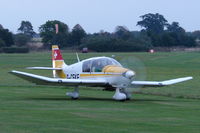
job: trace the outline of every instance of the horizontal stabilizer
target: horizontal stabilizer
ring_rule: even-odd
[[[94,80],[90,79],[92,80],[84,79],[69,79],[57,78],[53,78],[37,75],[29,73],[23,72],[12,70],[10,73],[14,75],[30,82],[35,83],[39,85],[50,85],[67,86],[76,86],[80,85],[97,86],[104,86],[108,84],[105,80]]]
[[[134,81],[130,84],[137,86],[156,86],[154,87],[158,86],[157,87],[161,86],[165,86],[175,84],[181,82],[182,82],[193,79],[193,77],[182,77],[184,78],[170,79],[172,80],[160,81]]]
[[[62,68],[58,68],[46,67],[28,67],[25,69],[29,69],[40,70],[62,70]]]

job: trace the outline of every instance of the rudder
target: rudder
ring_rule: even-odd
[[[52,64],[53,68],[62,68],[66,65],[63,59],[62,55],[58,46],[56,45],[52,45]],[[66,76],[64,72],[62,71],[64,70],[53,70],[53,77],[56,78],[56,77],[59,78],[66,78]]]

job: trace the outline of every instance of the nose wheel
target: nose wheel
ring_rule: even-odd
[[[126,100],[127,97],[126,96],[124,93],[120,92],[120,88],[116,88],[115,95],[114,93],[113,99],[118,101],[122,101]]]
[[[121,101],[130,100],[132,95],[131,92],[129,92],[124,89],[116,88],[115,95],[114,93],[113,99],[119,101]]]
[[[132,93],[129,91],[123,88],[122,90],[122,94],[123,92],[126,96],[126,100],[130,100],[132,96]]]

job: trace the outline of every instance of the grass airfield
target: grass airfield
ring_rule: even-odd
[[[17,78],[7,73],[14,69],[49,76],[51,76],[51,71],[27,70],[22,69],[29,66],[51,66],[51,52],[40,52],[42,53],[18,54],[0,54],[0,63],[1,67],[0,72],[0,132],[5,133],[30,133],[35,132],[40,133],[71,132],[82,133],[86,132],[99,133],[97,132],[105,133],[109,132],[124,133],[124,132],[129,133],[135,132],[140,133],[166,133],[170,132],[175,133],[179,132],[186,133],[199,133],[200,129],[200,79],[199,75],[200,57],[200,53],[196,52],[186,53],[157,53],[153,54],[145,53],[99,53],[79,54],[80,58],[83,59],[95,56],[110,56],[114,54],[117,58],[136,57],[143,61],[146,68],[147,76],[147,80],[163,80],[187,76],[194,76],[193,80],[171,86],[159,88],[151,88],[135,90],[135,93],[132,100],[124,102],[119,102],[112,100],[114,92],[110,92],[90,89],[85,87],[80,88],[80,100],[72,100],[65,96],[66,91],[72,91],[72,88],[67,87],[34,86],[35,85]],[[63,56],[67,64],[70,64],[76,62],[76,56],[72,53],[65,53]],[[130,64],[130,68],[133,68],[132,64]]]

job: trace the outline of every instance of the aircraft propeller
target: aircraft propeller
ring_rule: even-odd
[[[120,57],[116,57],[116,60],[118,60],[122,66],[130,70],[126,72],[122,75],[125,77],[129,79],[130,79],[131,82],[135,80],[140,81],[145,81],[146,79],[146,69],[144,64],[141,60],[141,59],[138,58],[131,55],[130,56]],[[133,91],[137,91],[143,86],[132,86],[130,83],[127,88],[124,90],[132,93]]]

